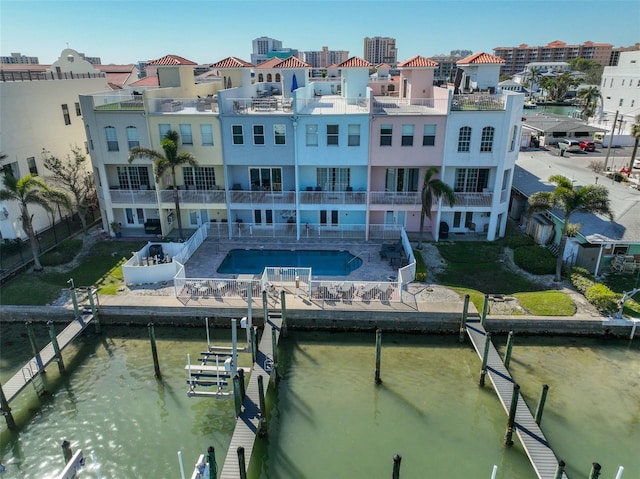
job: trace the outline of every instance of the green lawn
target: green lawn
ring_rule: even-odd
[[[131,251],[136,251],[143,247],[146,242],[102,241],[94,244],[86,257],[76,268],[64,273],[53,272],[51,268],[45,267],[44,271],[39,273],[29,272],[20,274],[0,287],[0,304],[25,305],[44,305],[48,304],[57,298],[62,290],[69,287],[68,280],[72,277],[76,287],[88,286],[92,285],[98,288],[100,294],[114,294],[121,284],[122,278],[121,265],[131,256]]]

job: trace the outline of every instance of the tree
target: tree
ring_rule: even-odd
[[[431,211],[434,199],[438,200],[444,196],[451,207],[455,204],[455,195],[451,187],[439,179],[433,177],[440,171],[436,166],[428,167],[425,173],[421,193],[422,211],[421,209],[418,249],[422,249],[422,240],[425,215],[431,220]]]
[[[581,102],[581,115],[584,120],[588,120],[588,118],[594,116],[597,105],[601,94],[599,88],[596,86],[591,86],[584,88],[580,89],[577,93],[577,97]]]
[[[542,77],[540,81],[540,85],[546,92],[549,101],[554,102],[560,102],[564,100],[570,88],[577,86],[580,82],[569,73],[566,72],[554,77]]]
[[[50,203],[68,204],[68,199],[64,193],[50,187],[42,178],[31,174],[19,179],[10,174],[5,173],[3,180],[4,189],[0,191],[0,201],[17,201],[20,209],[20,219],[22,223],[22,227],[29,239],[34,260],[34,271],[41,271],[43,268],[39,259],[39,250],[33,225],[33,216],[29,210],[29,205],[38,205],[48,212],[52,209]]]
[[[563,175],[554,175],[549,178],[549,182],[555,184],[556,188],[552,191],[536,192],[529,197],[529,214],[535,212],[556,209],[560,210],[562,214],[561,236],[554,280],[560,282],[564,252],[568,236],[575,234],[579,231],[580,225],[569,223],[571,215],[577,212],[583,212],[607,214],[612,222],[613,218],[607,188],[601,185],[590,185],[574,188],[572,181]]]
[[[573,58],[569,62],[572,71],[582,72],[584,75],[584,83],[593,85],[597,85],[601,84],[601,80],[604,67],[597,62],[583,58]]]
[[[87,215],[91,208],[95,205],[96,191],[92,173],[86,170],[85,166],[87,159],[82,153],[80,148],[76,147],[72,147],[72,155],[67,155],[65,162],[47,152],[43,152],[43,162],[45,167],[52,172],[51,182],[65,188],[71,193],[73,206],[78,214],[82,225],[83,232],[87,233]]]
[[[537,91],[541,77],[541,67],[531,67],[528,71],[526,76],[530,91],[530,95],[533,99],[533,94]]]
[[[634,139],[634,145],[631,156],[629,166],[629,172],[633,171],[633,166],[636,156],[638,148],[640,141],[640,115],[636,115],[635,119],[635,123],[631,127],[631,135]]]
[[[181,165],[186,164],[195,167],[199,166],[196,160],[192,153],[182,153],[178,154],[177,149],[179,134],[173,130],[169,130],[165,135],[161,143],[162,153],[148,148],[140,147],[133,148],[130,152],[129,157],[129,163],[139,158],[148,158],[154,160],[155,179],[158,184],[162,176],[169,171],[171,174],[171,186],[174,191],[174,197],[175,207],[180,239],[184,239],[183,234],[180,208],[179,193],[177,188],[176,175],[176,168]]]

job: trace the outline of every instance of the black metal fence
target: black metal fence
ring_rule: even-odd
[[[33,263],[33,257],[30,243],[28,238],[24,240],[4,240],[0,245],[0,283],[5,281],[26,267]],[[71,217],[67,216],[57,223],[50,227],[36,233],[36,237],[39,253],[42,254],[55,248],[58,244],[82,231],[82,224],[77,215],[75,214]],[[88,225],[93,225],[99,218],[94,212],[90,212],[87,221]]]

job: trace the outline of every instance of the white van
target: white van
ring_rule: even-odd
[[[570,139],[563,139],[558,142],[558,147],[559,147],[561,151],[575,152],[579,152],[581,149],[578,141]]]

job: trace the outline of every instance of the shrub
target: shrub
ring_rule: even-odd
[[[585,294],[588,289],[596,284],[592,279],[586,277],[576,273],[572,273],[570,276],[571,283],[577,290],[583,294]]]
[[[585,278],[593,280],[593,275],[585,268],[577,266],[575,266],[571,268],[571,272],[569,273],[573,276],[575,274],[579,276],[585,277]]]
[[[611,172],[613,173],[608,173],[607,176],[608,178],[612,179],[617,182],[621,182],[625,179],[625,175],[619,172]]]
[[[41,256],[40,261],[43,266],[55,266],[68,263],[73,260],[76,255],[81,248],[83,243],[82,239],[67,239],[59,244],[55,249]]]
[[[555,270],[556,260],[552,254],[545,248],[534,245],[532,246],[524,246],[514,249],[514,261],[519,267],[532,274],[540,275],[545,274],[553,274]]]
[[[593,160],[589,162],[588,167],[588,168],[597,173],[602,173],[604,170],[604,161],[598,160]]]
[[[510,236],[506,239],[506,246],[510,248],[515,250],[517,248],[524,246],[531,246],[535,244],[533,239],[527,235],[521,234]]]
[[[426,264],[422,255],[419,250],[413,249],[413,253],[416,260],[416,269],[415,280],[417,281],[426,282],[427,278],[427,269]]]
[[[587,300],[602,312],[614,312],[617,308],[617,303],[618,295],[606,286],[604,284],[596,283],[587,289],[585,293]]]

